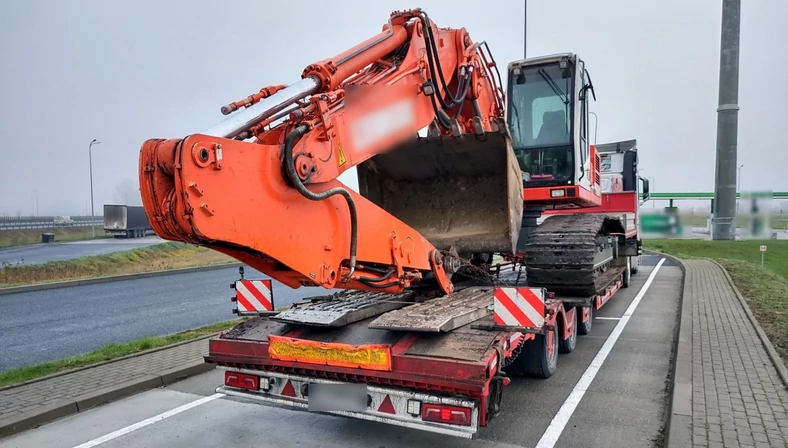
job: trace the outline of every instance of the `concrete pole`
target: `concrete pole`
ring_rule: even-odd
[[[735,234],[737,163],[738,91],[739,65],[740,21],[741,0],[723,0],[722,12],[718,108],[715,186],[715,209],[712,233],[712,240],[735,240]]]

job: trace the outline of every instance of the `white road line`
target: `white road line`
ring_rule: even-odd
[[[595,319],[606,320],[614,320],[618,321],[622,319],[621,317],[612,317],[596,316]]]
[[[633,300],[608,338],[553,419],[535,448],[552,448],[556,443],[577,406],[604,362],[637,307],[647,291],[665,259],[661,258],[641,289]]]
[[[79,445],[74,448],[88,448],[96,446],[114,439],[121,436],[150,425],[162,420],[173,416],[185,411],[225,396],[225,394],[218,393],[199,399],[170,410],[105,435]]]

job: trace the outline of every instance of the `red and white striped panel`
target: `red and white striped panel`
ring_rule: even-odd
[[[501,287],[495,289],[494,296],[494,320],[495,324],[500,325],[522,327],[532,327],[539,328],[543,326],[545,321],[545,306],[544,302],[545,298],[544,289],[540,288],[514,287]]]
[[[238,315],[259,313],[260,312],[273,311],[273,302],[272,281],[269,279],[265,280],[237,280],[235,286]]]

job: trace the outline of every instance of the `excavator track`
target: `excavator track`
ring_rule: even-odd
[[[531,287],[544,287],[557,295],[578,297],[595,295],[604,290],[614,276],[612,271],[621,271],[621,256],[614,234],[621,234],[625,231],[619,218],[602,214],[575,214],[573,215],[556,215],[548,218],[530,233],[526,246],[526,256],[525,260],[527,285]]]

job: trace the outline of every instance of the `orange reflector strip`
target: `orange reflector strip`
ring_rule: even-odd
[[[356,346],[348,344],[334,343],[326,343],[285,337],[273,335],[269,335],[269,355],[274,359],[285,361],[299,362],[340,367],[357,368],[384,371],[391,371],[391,356],[390,347],[386,345],[364,345]]]

